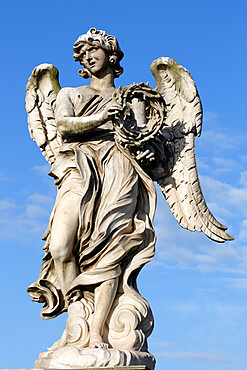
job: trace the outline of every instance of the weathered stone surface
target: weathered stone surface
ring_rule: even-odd
[[[60,368],[65,369],[82,368],[107,367],[113,367],[140,366],[147,366],[150,370],[154,369],[155,362],[154,358],[150,353],[141,351],[134,351],[111,349],[93,348],[87,348],[79,350],[72,346],[65,346],[53,352],[40,353],[38,360],[35,361],[35,368],[50,369],[56,369]]]
[[[195,136],[200,135],[202,120],[202,107],[194,81],[187,70],[170,58],[160,58],[152,63],[151,69],[156,81],[156,89],[141,83],[115,89],[114,80],[124,71],[120,65],[123,54],[115,37],[92,28],[74,43],[74,57],[84,68],[78,72],[82,77],[91,78],[90,85],[73,88],[60,88],[57,69],[53,65],[43,64],[35,68],[27,84],[26,105],[30,135],[35,140],[52,167],[49,174],[54,177],[58,193],[45,236],[45,253],[39,278],[27,290],[33,301],[45,303],[41,311],[41,316],[46,319],[55,317],[67,310],[68,318],[65,330],[61,338],[49,348],[47,353],[40,353],[35,368],[69,369],[87,367],[104,367],[144,365],[153,370],[155,361],[147,348],[147,339],[153,330],[153,316],[148,303],[139,293],[136,280],[140,270],[154,255],[155,235],[153,225],[156,202],[156,194],[153,181],[157,181],[176,219],[182,227],[203,232],[210,238],[220,243],[233,238],[225,232],[226,228],[216,220],[207,207],[200,187],[195,156]]]
[[[138,366],[126,366],[108,367],[107,366],[107,370],[149,370],[146,366],[140,365],[141,366],[136,365]],[[88,368],[73,368],[70,370],[105,370],[106,368],[104,367],[92,367]],[[35,369],[0,369],[3,370],[33,370]],[[62,369],[53,369],[56,370],[64,370]],[[37,367],[35,370],[38,370]]]

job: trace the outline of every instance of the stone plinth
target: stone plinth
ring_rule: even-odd
[[[72,369],[70,370],[149,370],[149,368],[145,366],[139,365],[141,366],[126,366],[108,367],[93,367],[88,368]],[[3,370],[40,370],[37,368],[33,369],[0,369]],[[54,370],[65,370],[63,369],[51,369]]]
[[[35,362],[35,370],[42,370],[54,369],[59,370],[74,370],[78,369],[89,370],[93,369],[97,370],[100,369],[104,370],[108,369],[125,370],[129,369],[138,370],[154,370],[155,363],[155,359],[149,352],[124,350],[119,350],[112,348],[85,348],[81,350],[69,345],[67,345],[54,351],[43,352],[39,354],[39,358]]]

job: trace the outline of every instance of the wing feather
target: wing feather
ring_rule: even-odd
[[[234,238],[225,232],[226,227],[216,220],[208,208],[201,189],[197,168],[195,150],[195,135],[200,136],[202,123],[202,107],[200,99],[195,83],[187,69],[183,67],[170,58],[160,58],[152,63],[151,69],[156,81],[156,88],[165,100],[167,113],[166,120],[166,125],[163,130],[164,143],[168,144],[172,151],[172,158],[170,158],[170,170],[168,175],[163,177],[157,181],[175,218],[182,227],[194,231],[200,231],[213,240],[219,242],[224,242]],[[167,128],[172,129],[173,136],[170,136],[170,141],[167,143]]]
[[[57,131],[54,113],[56,98],[60,88],[58,80],[58,72],[55,66],[48,64],[41,64],[34,69],[27,83],[27,90],[25,102],[26,109],[28,116],[28,126],[31,138],[37,143],[47,161],[51,164],[55,161],[56,156],[62,143],[61,135]]]

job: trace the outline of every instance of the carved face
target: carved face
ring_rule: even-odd
[[[81,49],[81,64],[83,64],[85,68],[89,71],[91,75],[99,76],[106,71],[109,67],[110,66],[109,59],[108,55],[106,53],[102,48],[88,44],[84,44]]]

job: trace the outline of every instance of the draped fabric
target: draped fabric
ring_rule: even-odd
[[[33,300],[46,303],[41,312],[42,318],[52,318],[61,313],[65,308],[65,301],[60,289],[49,248],[49,243],[53,220],[56,214],[57,204],[63,200],[63,196],[69,192],[75,192],[80,195],[79,212],[79,224],[74,249],[74,253],[80,272],[70,288],[70,293],[75,289],[81,290],[112,278],[120,277],[119,289],[135,288],[135,278],[131,279],[132,275],[136,276],[141,267],[153,257],[155,236],[152,224],[156,202],[156,195],[153,183],[129,154],[115,143],[112,122],[108,122],[85,136],[67,138],[49,174],[54,177],[58,190],[56,201],[49,222],[49,227],[44,237],[46,241],[44,248],[45,252],[40,274],[37,281],[28,288],[28,292]],[[74,111],[76,116],[85,116],[100,112],[111,101],[97,95],[84,98],[78,94],[77,100],[74,104]]]

